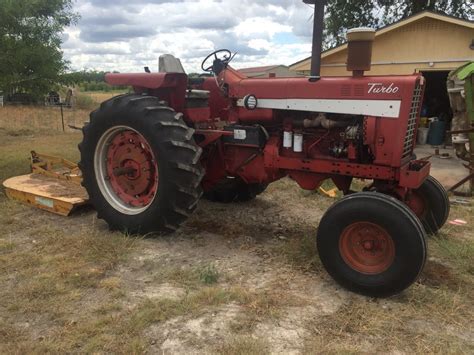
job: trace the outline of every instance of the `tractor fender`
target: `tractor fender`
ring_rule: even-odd
[[[131,86],[135,88],[157,89],[164,88],[172,88],[186,85],[187,79],[187,75],[183,73],[125,73],[110,73],[105,75],[105,81],[112,86]]]

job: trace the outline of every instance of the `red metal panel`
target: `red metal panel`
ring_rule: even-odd
[[[210,111],[209,107],[203,107],[201,108],[189,108],[183,109],[183,113],[185,118],[193,122],[204,122],[209,120],[210,115]]]
[[[429,175],[430,171],[431,163],[428,161],[412,161],[411,163],[407,164],[400,169],[399,174],[399,186],[411,189],[416,189],[421,186],[421,185]]]
[[[216,81],[214,77],[210,78],[206,78],[202,86],[201,90],[208,90],[210,93],[209,99],[210,109],[210,117],[214,118],[218,117],[222,120],[226,120],[228,117],[228,109],[230,105],[229,100],[225,97],[223,92],[217,85]]]
[[[122,74],[110,73],[105,76],[106,82],[111,85],[130,86],[141,88],[155,89],[162,88],[167,88],[179,86],[182,81],[187,79],[187,75],[179,73],[138,73]]]
[[[410,75],[412,76],[366,77],[340,77],[322,78],[316,82],[311,82],[306,78],[287,78],[261,79],[240,79],[232,85],[230,85],[230,97],[241,98],[249,94],[254,94],[257,98],[276,99],[344,99],[385,100],[398,100],[411,98],[413,93],[412,89],[419,75]]]
[[[278,156],[275,162],[280,169],[291,170],[300,170],[309,172],[329,174],[335,174],[347,176],[352,176],[360,178],[394,180],[396,175],[396,169],[388,167],[366,164],[360,164],[338,161],[334,159],[312,159],[290,158]]]

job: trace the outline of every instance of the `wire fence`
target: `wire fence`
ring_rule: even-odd
[[[46,131],[71,132],[75,130],[69,126],[81,128],[89,119],[90,110],[69,108],[58,106],[11,106],[7,105],[0,108],[0,128],[13,131],[23,130],[40,131]]]

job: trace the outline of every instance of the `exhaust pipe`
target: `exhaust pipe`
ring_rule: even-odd
[[[322,45],[323,37],[324,21],[324,17],[325,7],[327,0],[303,0],[304,3],[314,5],[314,15],[313,30],[312,51],[311,70],[310,77],[310,81],[316,81],[320,79],[321,63]]]

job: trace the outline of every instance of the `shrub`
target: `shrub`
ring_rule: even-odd
[[[214,265],[211,264],[204,267],[200,270],[200,278],[201,282],[208,285],[211,284],[217,283],[219,277],[219,273],[217,269],[216,269]]]
[[[78,94],[75,98],[75,104],[76,108],[89,110],[94,109],[97,105],[93,98],[87,95],[82,94]]]

